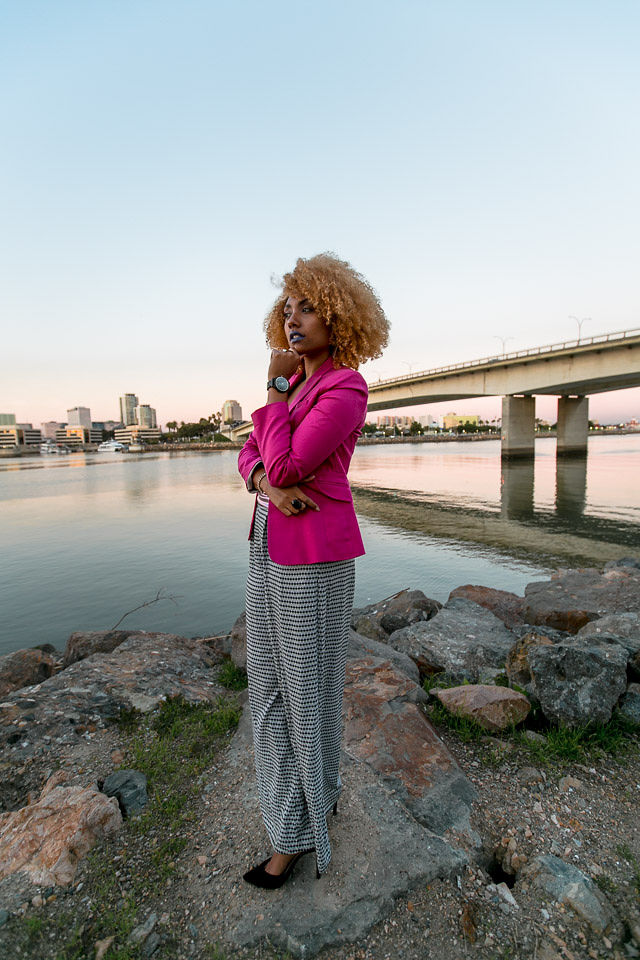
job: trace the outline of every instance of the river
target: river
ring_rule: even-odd
[[[248,555],[247,534],[253,502],[236,471],[237,451],[129,455],[76,453],[65,457],[25,457],[0,460],[0,653],[47,642],[62,648],[73,630],[100,630],[112,628],[127,612],[161,594],[162,599],[126,617],[123,626],[188,635],[215,635],[227,631],[242,608]],[[546,576],[555,565],[600,564],[612,558],[640,552],[640,436],[590,437],[588,458],[556,463],[554,439],[537,440],[535,462],[501,464],[499,441],[358,446],[350,474],[367,554],[357,561],[356,605],[380,599],[408,585],[444,602],[453,586],[475,582],[520,593],[528,581]]]

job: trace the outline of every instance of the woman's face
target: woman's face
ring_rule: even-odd
[[[328,354],[330,342],[330,331],[328,326],[317,314],[313,306],[306,298],[299,300],[291,296],[286,301],[284,308],[284,331],[290,348],[302,357],[306,356],[310,357],[317,356],[324,352]]]

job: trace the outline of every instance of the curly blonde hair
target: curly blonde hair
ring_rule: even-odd
[[[267,344],[273,348],[287,349],[289,345],[284,330],[284,307],[289,296],[308,300],[314,307],[317,314],[330,328],[330,345],[335,366],[343,365],[356,370],[361,362],[380,356],[388,342],[389,324],[376,294],[365,278],[347,262],[330,253],[322,253],[307,259],[299,258],[293,270],[281,278],[282,293],[273,305],[264,322]]]

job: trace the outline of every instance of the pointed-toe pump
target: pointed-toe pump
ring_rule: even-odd
[[[309,851],[302,851],[295,855],[289,862],[285,868],[281,873],[276,875],[268,873],[265,868],[271,859],[270,856],[260,864],[245,873],[243,879],[247,882],[257,887],[265,889],[276,889],[282,886],[287,880],[291,874],[295,865],[302,856]]]

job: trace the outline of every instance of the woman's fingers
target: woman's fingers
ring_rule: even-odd
[[[301,493],[300,498],[304,504],[314,510],[319,511],[320,509],[318,505],[307,495]]]

